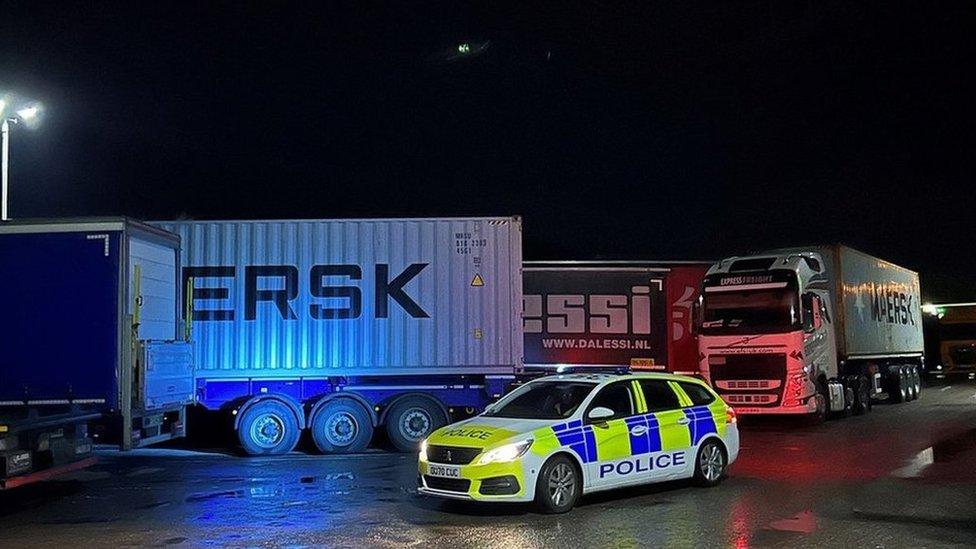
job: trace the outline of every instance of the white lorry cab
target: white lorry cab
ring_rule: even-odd
[[[719,484],[740,450],[735,412],[700,379],[668,374],[642,374],[574,374],[543,377],[520,386],[478,416],[437,430],[422,444],[419,460],[419,491],[424,494],[449,498],[488,501],[536,502],[542,512],[557,513],[569,511],[583,493],[647,483],[690,478],[707,487]]]
[[[699,347],[699,370],[716,391],[741,414],[807,414],[817,422],[829,415],[860,414],[870,411],[872,399],[886,397],[897,402],[917,399],[921,390],[920,373],[924,362],[919,277],[915,272],[841,245],[801,248],[773,250],[748,256],[727,258],[712,266],[704,278],[701,296]]]

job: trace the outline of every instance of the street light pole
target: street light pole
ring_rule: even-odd
[[[2,123],[2,131],[0,131],[0,140],[2,140],[2,214],[0,214],[0,221],[8,221],[8,164],[9,130],[9,119],[4,117]]]

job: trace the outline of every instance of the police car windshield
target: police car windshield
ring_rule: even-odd
[[[499,401],[485,416],[521,419],[528,419],[551,420],[568,418],[577,410],[583,401],[596,385],[595,383],[572,381],[538,381],[523,386]]]

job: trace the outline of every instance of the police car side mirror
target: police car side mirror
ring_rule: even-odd
[[[588,416],[587,416],[589,420],[599,421],[606,420],[614,416],[614,412],[610,409],[605,407],[598,406],[589,411]]]

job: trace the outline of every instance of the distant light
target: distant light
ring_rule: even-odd
[[[927,314],[934,315],[938,314],[938,309],[935,305],[930,303],[926,303],[921,308],[923,312]]]
[[[458,45],[457,49],[458,53],[465,54],[470,53],[471,49],[470,44],[466,43],[463,43]]]
[[[7,106],[7,99],[4,97],[0,97],[0,117],[2,117],[5,110]]]
[[[39,115],[40,107],[36,104],[34,104],[17,111],[17,115],[26,122],[29,122],[35,119]]]

